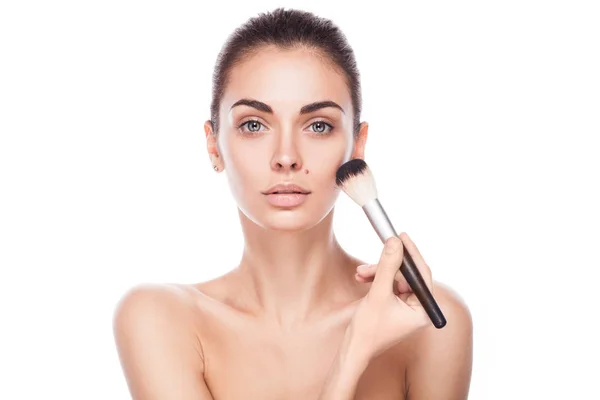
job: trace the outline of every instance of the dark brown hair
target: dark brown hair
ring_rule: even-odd
[[[262,46],[275,45],[286,51],[298,47],[305,47],[312,50],[325,61],[330,63],[345,76],[347,85],[350,92],[353,109],[353,134],[357,135],[360,128],[360,116],[362,103],[360,85],[360,77],[353,51],[349,45],[345,36],[342,32],[331,20],[319,17],[310,12],[293,9],[278,8],[270,12],[262,13],[255,17],[251,18],[232,33],[223,46],[217,58],[213,75],[213,82],[212,100],[210,108],[212,125],[214,133],[218,135],[219,125],[219,108],[228,80],[229,72],[232,68],[258,52]]]

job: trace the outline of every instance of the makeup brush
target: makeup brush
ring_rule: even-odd
[[[373,175],[365,161],[361,159],[352,159],[339,167],[336,173],[336,184],[342,190],[356,203],[361,206],[379,237],[383,243],[392,236],[398,236],[379,200]],[[439,329],[446,325],[446,320],[417,267],[409,253],[405,250],[403,254],[403,261],[400,270],[423,307],[435,327]]]

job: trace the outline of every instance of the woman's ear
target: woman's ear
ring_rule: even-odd
[[[204,127],[207,144],[207,149],[212,166],[214,170],[218,172],[224,169],[222,158],[219,153],[217,142],[217,137],[214,132],[213,125],[211,120],[207,120],[204,124]]]
[[[355,136],[354,141],[354,149],[352,154],[351,159],[364,159],[365,148],[368,135],[368,122],[362,122],[357,136]]]

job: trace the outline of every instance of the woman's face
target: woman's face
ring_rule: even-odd
[[[220,107],[219,133],[215,141],[209,124],[205,124],[209,153],[219,154],[219,164],[227,175],[232,193],[241,211],[255,223],[268,229],[285,230],[305,230],[320,222],[332,209],[339,193],[335,185],[335,175],[339,166],[351,158],[362,158],[367,125],[363,123],[360,137],[355,141],[352,133],[353,113],[350,93],[341,72],[337,71],[306,49],[284,51],[274,47],[265,47],[249,59],[233,68]],[[283,205],[287,199],[265,194],[272,186],[281,183],[298,185],[310,192],[299,205]],[[305,107],[315,103],[323,103],[309,108]],[[254,102],[245,104],[246,99]]]

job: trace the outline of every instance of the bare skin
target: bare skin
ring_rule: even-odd
[[[285,51],[269,47],[233,69],[221,106],[220,128],[217,136],[208,122],[205,127],[209,157],[219,173],[225,171],[238,205],[245,249],[239,265],[215,280],[189,285],[142,285],[126,293],[115,312],[115,340],[133,399],[341,399],[467,399],[471,369],[472,347],[472,324],[467,307],[450,288],[430,280],[432,290],[449,323],[441,331],[431,327],[417,330],[374,357],[360,352],[361,344],[348,331],[357,309],[371,290],[382,263],[368,272],[356,272],[362,262],[341,248],[332,230],[334,207],[339,191],[334,185],[336,168],[350,158],[363,158],[369,125],[363,122],[358,136],[352,136],[352,107],[349,93],[341,74],[305,48]],[[263,192],[274,184],[286,181],[298,184],[312,191],[301,206],[281,209],[266,202]],[[325,107],[304,115],[298,111],[308,103],[329,100],[343,108]],[[246,105],[231,107],[243,97],[264,102],[272,108],[272,114]],[[423,272],[430,269],[407,236],[401,239]],[[390,283],[395,279],[398,289],[407,287],[399,273]],[[239,127],[251,119],[259,122]],[[334,126],[328,132],[322,122]]]

